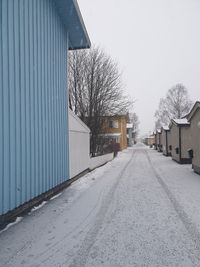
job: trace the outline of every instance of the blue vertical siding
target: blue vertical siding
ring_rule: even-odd
[[[3,178],[4,168],[3,170],[4,163],[4,159],[3,155],[4,155],[3,145],[4,141],[3,136],[3,123],[4,125],[3,118],[3,108],[4,110],[3,103],[3,81],[2,77],[3,75],[2,56],[2,1],[0,1],[0,89],[1,87],[0,94],[0,214],[2,213],[3,207],[2,209],[3,203],[3,197],[4,199],[3,192]]]
[[[0,0],[0,114],[0,216],[61,183],[65,181],[69,178],[68,153],[68,129],[67,112],[68,108],[67,93],[67,58],[68,40],[66,31],[56,10],[54,0]]]

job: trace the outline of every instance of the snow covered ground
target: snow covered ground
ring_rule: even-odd
[[[94,267],[103,266],[107,267],[146,266],[154,267],[173,266],[187,267],[194,266],[200,266],[200,176],[192,172],[191,165],[180,165],[165,157],[160,153],[140,145],[137,145],[121,153],[118,157],[104,166],[86,175],[41,207],[32,211],[19,222],[0,234],[0,266],[23,266],[27,267],[34,266],[50,267],[59,266],[89,266]]]

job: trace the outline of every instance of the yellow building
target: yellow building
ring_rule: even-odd
[[[120,145],[120,150],[126,149],[127,147],[127,127],[126,127],[128,120],[128,116],[127,114],[125,115],[121,115],[109,116],[105,117],[105,120],[102,132],[103,131],[102,135],[111,139]]]

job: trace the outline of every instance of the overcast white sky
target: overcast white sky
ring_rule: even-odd
[[[123,81],[126,86],[126,92],[132,96],[136,101],[134,110],[138,114],[140,121],[140,132],[142,135],[148,133],[153,130],[155,121],[154,114],[159,102],[160,98],[165,96],[166,92],[169,88],[177,83],[182,83],[188,88],[191,99],[195,101],[200,99],[200,0],[78,0],[79,5],[91,42],[96,45],[100,45],[107,53],[119,63],[119,66],[123,73]]]

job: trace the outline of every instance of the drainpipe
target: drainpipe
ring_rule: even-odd
[[[179,160],[181,163],[181,153],[182,155],[181,146],[181,128],[179,125]]]
[[[161,134],[159,132],[159,153],[161,150]]]

